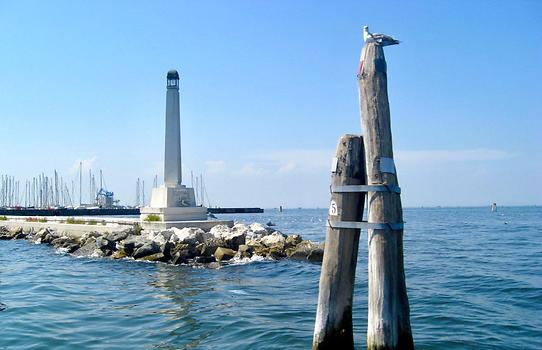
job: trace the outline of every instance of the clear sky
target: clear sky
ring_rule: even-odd
[[[190,185],[190,171],[204,176],[212,206],[327,207],[329,199],[330,163],[340,134],[361,133],[356,78],[364,24],[374,31],[393,35],[403,43],[385,49],[396,163],[405,206],[445,206],[542,204],[542,38],[542,1],[227,1],[0,1],[0,174],[15,175],[21,182],[41,172],[51,174],[55,168],[67,178],[76,177],[76,164],[82,160],[96,171],[103,169],[107,185],[123,203],[134,203],[136,178],[144,178],[149,189],[155,173],[162,177],[166,71],[175,67],[181,74],[181,113],[184,183]]]

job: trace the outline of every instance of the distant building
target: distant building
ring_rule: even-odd
[[[100,208],[111,208],[113,207],[114,199],[114,193],[112,192],[107,191],[102,188],[97,194],[96,200],[97,204]]]

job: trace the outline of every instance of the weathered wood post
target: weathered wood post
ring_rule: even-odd
[[[358,251],[360,228],[333,228],[335,223],[352,222],[359,222],[362,218],[365,197],[363,193],[358,192],[341,192],[340,186],[365,185],[364,153],[362,137],[353,135],[344,135],[339,140],[332,168],[331,185],[331,197],[323,260],[320,278],[319,295],[313,342],[313,349],[323,350],[328,349],[354,349],[352,322],[352,304],[355,273]]]
[[[368,192],[368,223],[368,316],[367,349],[415,349],[410,326],[410,313],[405,280],[403,257],[403,219],[401,201],[398,191]],[[362,63],[358,78],[359,89],[368,185],[384,184],[390,188],[397,188],[398,183],[393,158],[392,139],[387,88],[387,70],[383,47],[374,42],[366,44],[362,57]]]

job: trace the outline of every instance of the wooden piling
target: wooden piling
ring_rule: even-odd
[[[360,230],[352,228],[332,228],[328,226],[326,234],[325,246],[320,278],[318,305],[316,319],[313,342],[313,350],[339,349],[354,349],[352,325],[352,303]],[[332,169],[331,186],[358,185],[365,185],[365,179],[363,141],[362,137],[353,135],[344,135],[339,139]],[[363,192],[352,193],[332,193],[328,218],[328,224],[332,221],[348,221],[359,222],[362,218],[365,197]]]
[[[403,257],[403,230],[401,225],[403,219],[400,195],[392,192],[368,192],[368,223],[390,223],[394,228],[368,230],[368,315],[367,348],[371,350],[392,349],[415,349],[410,326],[410,313],[405,280]],[[375,43],[367,43],[362,56],[364,60],[358,79],[367,174],[367,183],[372,184],[386,184],[390,186],[398,186],[393,159],[392,139],[387,88],[387,71],[383,48]]]

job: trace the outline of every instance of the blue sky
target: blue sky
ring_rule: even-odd
[[[363,25],[403,40],[400,45],[386,48],[389,91],[396,163],[405,206],[454,206],[487,205],[492,202],[508,205],[542,204],[542,191],[537,184],[542,174],[542,67],[542,1],[352,1],[330,2],[304,1],[91,1],[0,1],[0,174],[15,175],[21,182],[41,172],[51,174],[54,168],[70,179],[76,176],[75,166],[82,159],[86,167],[104,171],[107,185],[123,203],[134,203],[136,178],[141,177],[148,186],[162,173],[166,71],[173,67],[181,74],[181,114],[184,182],[190,186],[189,171],[203,174],[212,206],[326,207],[329,200],[329,167],[339,135],[361,132],[356,79]]]

